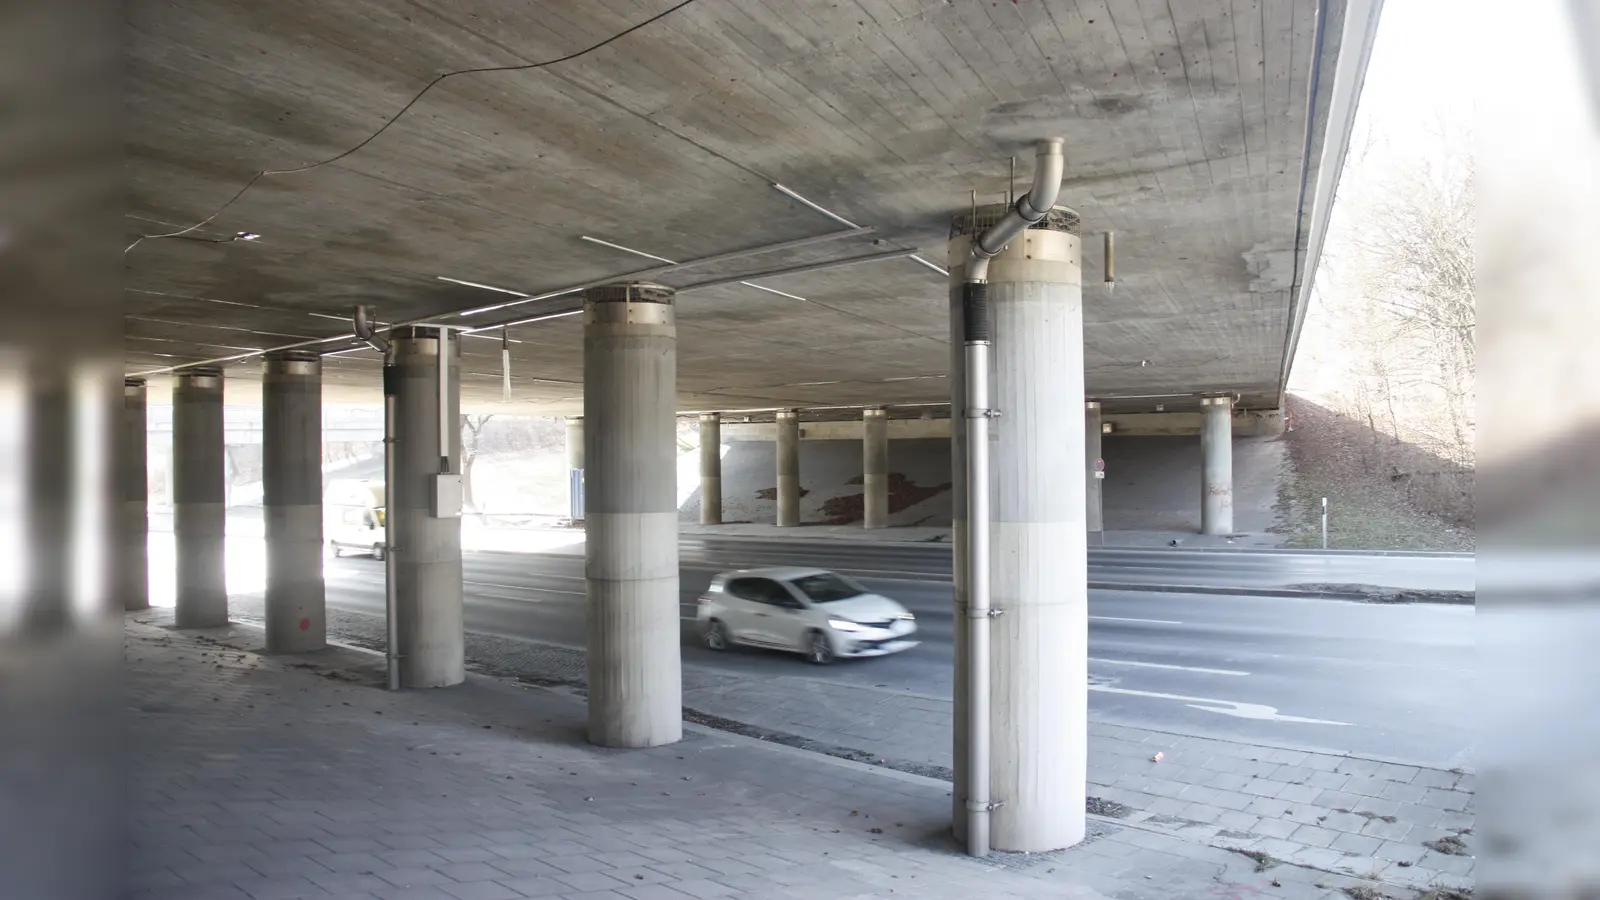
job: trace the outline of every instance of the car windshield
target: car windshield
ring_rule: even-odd
[[[866,593],[865,589],[845,577],[832,573],[818,573],[794,578],[791,583],[800,590],[814,603],[826,603],[850,599]]]

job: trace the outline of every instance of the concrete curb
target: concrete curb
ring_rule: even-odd
[[[1475,592],[1449,591],[1435,591],[1401,588],[1373,588],[1356,585],[1311,589],[1288,587],[1236,587],[1213,585],[1146,584],[1103,582],[1089,582],[1088,589],[1241,596],[1277,597],[1299,599],[1325,599],[1387,604],[1428,603],[1451,605],[1475,605]]]

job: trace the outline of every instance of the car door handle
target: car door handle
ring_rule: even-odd
[[[753,615],[760,617],[768,617],[769,614],[762,612],[758,612]]]

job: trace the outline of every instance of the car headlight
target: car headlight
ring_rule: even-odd
[[[843,632],[858,632],[862,630],[862,626],[858,623],[852,621],[839,619],[828,619],[829,626],[836,630]]]
[[[913,621],[915,617],[912,613],[908,612],[897,614],[893,617],[895,620],[908,621]]]

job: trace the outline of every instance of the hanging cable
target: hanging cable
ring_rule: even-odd
[[[301,173],[337,162],[361,150],[391,127],[432,89],[449,78],[462,75],[533,70],[573,60],[598,50],[691,4],[697,0],[683,0],[651,17],[588,47],[555,59],[534,63],[500,66],[478,67],[455,70],[438,75],[419,91],[397,112],[375,131],[357,144],[325,160],[289,168],[258,171],[228,200],[207,217],[186,228],[169,233],[142,235],[125,249],[125,255],[147,239],[178,238],[206,225],[234,204],[263,177]]]

